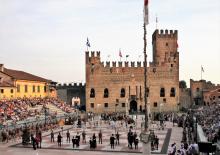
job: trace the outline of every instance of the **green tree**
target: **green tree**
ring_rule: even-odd
[[[188,88],[187,87],[186,82],[183,80],[182,79],[179,83],[179,88],[184,89]]]

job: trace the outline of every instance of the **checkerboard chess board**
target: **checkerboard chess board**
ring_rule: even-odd
[[[142,152],[143,150],[142,146],[142,142],[140,142],[140,138],[139,136],[141,132],[141,125],[137,125],[137,127],[133,126],[132,132],[136,132],[138,136],[137,137],[139,140],[138,149],[134,149],[134,145],[132,150],[128,146],[127,134],[129,130],[129,124],[128,127],[122,125],[122,126],[118,125],[115,127],[111,125],[108,124],[110,123],[103,123],[102,121],[101,125],[98,123],[87,124],[80,128],[72,127],[74,128],[69,129],[70,135],[70,144],[67,140],[66,133],[67,131],[60,132],[63,138],[62,139],[62,146],[60,147],[58,146],[57,141],[57,137],[58,133],[55,132],[54,141],[55,142],[51,142],[51,140],[50,135],[44,136],[42,142],[42,148],[47,149],[66,149],[71,150],[69,149],[78,150],[83,150],[90,151],[88,150],[103,151],[109,151],[130,152]],[[164,144],[164,141],[168,132],[168,127],[163,130],[158,130],[156,126],[153,126],[155,135],[159,138],[159,143],[158,150],[153,150],[152,152],[156,153],[160,153]],[[110,137],[112,134],[116,134],[117,130],[120,136],[120,141],[119,145],[115,145],[115,149],[111,149],[110,142]],[[72,142],[71,140],[73,136],[76,136],[77,132],[81,135],[80,144],[80,146],[76,148],[77,147],[73,148]],[[97,146],[95,149],[90,149],[89,140],[91,136],[95,133],[96,136]],[[98,134],[101,129],[102,133],[102,144],[99,144],[98,139]],[[82,142],[82,135],[83,129],[86,133],[86,143]]]

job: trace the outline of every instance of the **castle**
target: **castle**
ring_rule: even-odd
[[[105,62],[101,62],[100,52],[93,52],[89,53],[87,50],[85,58],[86,64],[86,112],[102,113],[123,112],[140,112],[144,111],[144,64],[141,62]],[[152,36],[153,56],[153,61],[149,63],[149,67],[147,67],[147,87],[148,107],[151,112],[168,111],[177,111],[179,102],[179,55],[177,42],[178,38],[178,34],[177,30],[173,31],[164,30],[155,30]]]

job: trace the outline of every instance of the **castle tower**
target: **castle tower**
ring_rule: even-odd
[[[152,37],[153,55],[153,64],[157,66],[161,66],[162,63],[169,61],[171,61],[171,57],[173,57],[177,55],[177,44],[178,34],[177,30],[173,31],[174,30],[167,31],[169,30],[162,31],[164,30],[157,30],[153,33]]]
[[[148,83],[150,92],[149,95],[149,99],[151,106],[151,110],[154,111],[175,111],[178,109],[179,99],[179,54],[177,50],[177,44],[178,34],[177,30],[173,31],[173,30],[168,31],[168,30],[157,30],[153,33],[152,37],[153,53],[153,62],[150,63],[150,66],[148,70]]]
[[[100,60],[100,51],[96,51],[95,53],[95,51],[89,52],[87,50],[86,55],[86,59],[85,57],[86,63],[86,84],[89,84],[90,86],[90,81],[93,80],[93,74],[94,72],[101,63]]]

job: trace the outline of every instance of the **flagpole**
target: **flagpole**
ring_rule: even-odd
[[[201,81],[202,79],[202,65],[200,69],[201,73]]]
[[[146,36],[147,32],[146,28],[146,24],[144,21],[144,27],[143,25],[144,31],[144,101],[145,105],[144,103],[145,107],[145,131],[149,130],[148,129],[148,116],[147,101],[147,56],[146,52],[147,42]]]
[[[203,68],[201,64],[201,66],[201,79],[202,81],[202,76]]]

